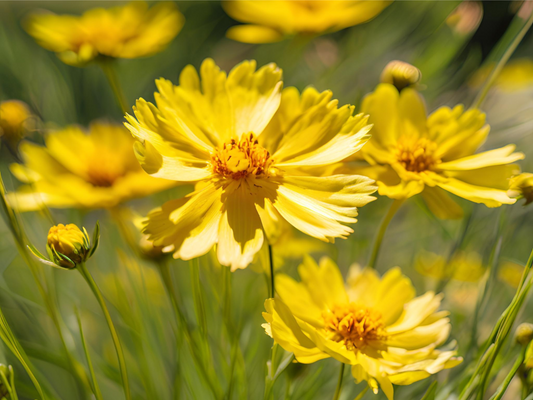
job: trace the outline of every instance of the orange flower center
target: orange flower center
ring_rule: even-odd
[[[366,346],[369,342],[383,340],[386,338],[384,327],[380,313],[373,310],[351,303],[346,305],[336,306],[322,314],[324,321],[326,334],[329,339],[338,342],[344,341],[347,349],[351,350],[360,349]]]
[[[85,179],[92,185],[96,187],[109,187],[113,186],[115,182],[126,174],[126,169],[121,158],[104,148],[100,148],[91,156],[87,167]]]
[[[441,161],[435,156],[435,151],[437,147],[436,143],[425,138],[415,139],[417,138],[402,137],[398,142],[395,152],[396,158],[401,165],[408,171],[417,173],[433,169]]]
[[[211,164],[213,173],[226,178],[237,179],[245,178],[251,175],[260,176],[268,176],[273,162],[268,151],[259,144],[252,133],[242,137],[239,142],[234,138],[220,149],[216,149],[212,157]]]

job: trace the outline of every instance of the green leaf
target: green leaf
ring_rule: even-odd
[[[421,400],[435,400],[437,388],[437,381],[434,381],[429,387],[425,394],[424,395]]]

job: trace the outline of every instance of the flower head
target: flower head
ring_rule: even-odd
[[[230,16],[237,20],[249,24],[236,26],[228,29],[227,36],[231,39],[247,43],[268,43],[282,40],[286,36],[301,34],[314,35],[333,32],[366,22],[377,16],[391,1],[297,1],[283,0],[274,2],[270,1],[225,1],[223,4],[226,11]]]
[[[352,365],[352,374],[358,383],[365,379],[376,394],[380,385],[389,400],[393,398],[393,385],[408,385],[461,362],[454,350],[441,351],[436,348],[448,340],[450,325],[446,312],[438,311],[442,297],[431,292],[417,297],[409,279],[402,275],[399,268],[390,269],[381,279],[372,269],[351,268],[346,287],[337,266],[329,259],[323,258],[318,266],[309,256],[298,269],[302,282],[298,282],[286,275],[278,274],[276,278],[276,291],[280,298],[268,299],[265,304],[266,312],[262,314],[267,322],[264,326],[267,333],[285,350],[293,353],[299,362],[307,364],[331,357],[343,363]]]
[[[183,25],[184,19],[173,3],[163,2],[149,8],[145,1],[135,1],[123,6],[115,7],[109,9],[97,8],[85,12],[82,16],[62,15],[57,15],[50,13],[33,14],[26,20],[25,27],[27,31],[40,45],[48,50],[55,52],[62,61],[70,65],[81,66],[100,55],[115,58],[137,58],[151,55],[163,50],[178,33]]]
[[[466,110],[460,105],[453,108],[441,107],[428,117],[421,94],[409,87],[400,92],[392,84],[380,84],[374,92],[366,96],[361,109],[370,115],[369,121],[373,123],[372,138],[362,150],[361,154],[370,166],[360,168],[359,172],[376,179],[381,195],[397,199],[404,199],[421,193],[430,209],[438,218],[460,218],[463,210],[448,196],[448,192],[476,203],[482,203],[489,207],[497,207],[503,204],[513,204],[516,200],[509,197],[507,191],[510,177],[519,171],[518,166],[512,163],[523,158],[523,153],[514,153],[515,145],[509,145],[499,149],[476,153],[489,132],[489,126],[485,124],[485,115],[477,109]]]
[[[19,148],[24,164],[15,164],[11,166],[12,172],[19,180],[28,184],[15,193],[11,193],[9,199],[12,206],[20,211],[36,210],[45,206],[56,208],[65,208],[69,207],[93,209],[98,208],[110,208],[125,201],[160,191],[175,185],[172,181],[154,178],[145,173],[139,165],[133,151],[133,139],[125,128],[107,123],[93,123],[87,133],[75,125],[49,134],[45,137],[46,147],[42,147],[29,142],[23,142]]]
[[[47,238],[47,247],[48,258],[44,256],[32,245],[28,246],[31,252],[44,264],[63,269],[74,269],[93,255],[97,248],[99,243],[99,224],[97,223],[94,233],[92,246],[86,229],[80,230],[78,226],[74,224],[59,224],[50,228]]]
[[[226,75],[209,59],[202,64],[199,76],[191,65],[181,72],[179,87],[163,79],[157,80],[156,106],[140,98],[134,109],[135,117],[127,115],[127,127],[139,141],[135,146],[137,158],[146,171],[156,177],[197,183],[195,191],[184,198],[168,202],[149,214],[144,231],[156,246],[163,246],[166,252],[173,252],[175,258],[190,259],[205,254],[216,244],[219,262],[234,269],[247,267],[263,244],[264,236],[276,235],[278,222],[283,218],[302,232],[325,241],[332,241],[337,237],[345,237],[353,231],[344,224],[356,222],[357,208],[375,199],[370,196],[375,190],[372,179],[355,175],[322,175],[324,170],[358,151],[369,138],[366,117],[361,114],[353,116],[353,106],[338,107],[330,92],[320,93],[310,87],[300,94],[294,87],[281,91],[281,71],[273,63],[256,70],[255,62],[243,62]]]
[[[469,252],[459,251],[455,253],[451,260],[447,262],[446,258],[437,254],[423,251],[416,257],[415,268],[422,275],[441,280],[451,279],[456,281],[465,282],[478,282],[485,272],[485,268],[482,262],[482,258],[477,252]]]
[[[509,183],[509,187],[508,196],[512,198],[525,199],[524,205],[527,205],[533,202],[533,174],[529,173],[523,173],[513,177],[512,177]]]
[[[0,137],[11,143],[16,144],[22,139],[28,127],[28,123],[32,115],[27,105],[21,101],[15,100],[10,100],[6,101],[0,102]]]

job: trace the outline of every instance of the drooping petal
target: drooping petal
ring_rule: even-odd
[[[445,191],[437,187],[426,187],[422,194],[423,197],[428,207],[437,218],[444,219],[458,219],[463,217],[463,209],[453,200],[450,197]]]
[[[226,37],[230,39],[245,43],[274,43],[283,40],[283,35],[277,30],[265,26],[255,25],[248,24],[250,25],[239,25],[231,27],[226,33]]]
[[[450,177],[447,181],[438,183],[439,187],[467,200],[477,203],[482,203],[489,207],[498,207],[504,204],[514,204],[517,199],[511,199],[507,194],[506,190],[501,190],[473,185]]]

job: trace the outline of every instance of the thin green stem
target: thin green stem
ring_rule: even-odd
[[[269,259],[270,275],[270,280],[269,297],[274,299],[275,295],[275,284],[274,265],[273,252],[272,245],[268,244]]]
[[[404,200],[395,199],[392,203],[387,213],[384,217],[381,223],[374,242],[369,262],[368,262],[367,266],[371,268],[375,268],[376,264],[378,258],[381,245],[386,231],[389,224],[396,213],[402,204]]]
[[[490,400],[501,400],[512,380],[523,363],[525,358],[526,348],[524,348],[515,362],[513,366],[504,380],[492,397],[490,397]]]
[[[117,355],[126,400],[131,400],[131,396],[128,377],[123,349],[118,335],[108,309],[105,301],[95,281],[84,263],[80,263],[77,268],[80,273],[86,281],[96,298],[101,308],[110,331]]]
[[[357,396],[354,400],[361,400],[364,396],[368,390],[369,388],[368,384]]]
[[[532,12],[528,19],[522,28],[506,50],[502,57],[492,71],[490,75],[484,85],[482,89],[477,96],[471,108],[478,108],[482,103],[486,97],[490,89],[501,72],[507,62],[516,49],[523,38],[533,23],[533,14]]]
[[[218,399],[221,397],[221,390],[215,386],[215,381],[209,374],[207,367],[199,354],[191,333],[187,320],[184,313],[181,308],[179,298],[174,286],[169,264],[166,259],[158,260],[158,269],[173,308],[180,330],[180,332],[184,334],[185,339],[191,350],[191,353],[194,361],[199,368],[208,386],[213,393],[214,397]]]
[[[102,396],[96,377],[91,359],[83,330],[81,319],[79,314],[76,310],[76,314],[80,333],[80,336],[85,355],[87,362],[91,378],[92,384],[93,392],[97,400],[102,400]]]
[[[103,59],[98,62],[99,66],[103,71],[109,83],[117,101],[124,115],[128,112],[128,106],[122,89],[118,78],[115,72],[114,65],[114,60],[110,59]]]
[[[333,398],[333,400],[337,400],[341,397],[340,396],[342,389],[343,379],[344,375],[345,365],[344,363],[341,363],[341,366],[339,374],[336,389]]]

